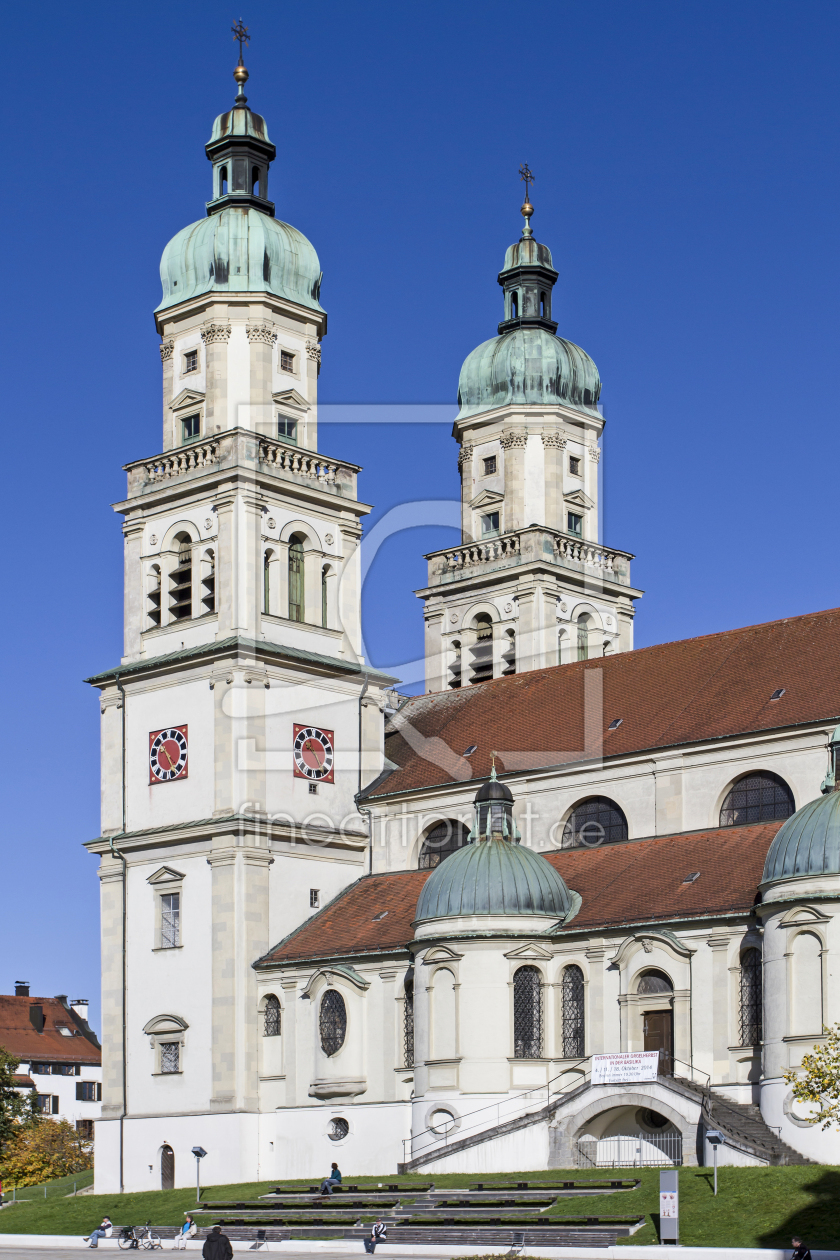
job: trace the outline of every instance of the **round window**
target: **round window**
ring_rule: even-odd
[[[343,1118],[333,1118],[330,1122],[328,1133],[329,1138],[334,1141],[339,1141],[346,1137],[349,1132],[349,1122]]]
[[[667,1118],[660,1113],[648,1108],[643,1108],[640,1114],[641,1121],[646,1127],[654,1129],[661,1129],[667,1126],[669,1122]]]
[[[443,1135],[448,1134],[455,1127],[456,1123],[454,1115],[449,1111],[442,1109],[437,1109],[433,1113],[429,1121],[429,1129],[438,1134]]]

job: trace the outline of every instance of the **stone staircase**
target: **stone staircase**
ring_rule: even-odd
[[[707,1090],[683,1078],[662,1078],[662,1083],[681,1091],[687,1091],[701,1103],[704,1124],[707,1129],[718,1129],[724,1134],[728,1145],[745,1153],[766,1161],[772,1165],[806,1165],[814,1163],[782,1141],[778,1135],[766,1124],[757,1105],[736,1103]]]

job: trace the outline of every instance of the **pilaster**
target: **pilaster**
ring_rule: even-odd
[[[525,454],[528,437],[525,427],[519,425],[504,428],[501,439],[501,445],[504,452],[504,484],[505,488],[504,511],[504,520],[500,523],[503,532],[521,528],[531,523],[524,520]]]
[[[205,428],[207,435],[227,429],[228,383],[228,344],[231,333],[231,323],[207,322],[201,328],[201,336],[205,347],[206,365]]]
[[[707,946],[712,952],[712,1025],[713,1079],[717,1082],[726,1083],[729,1079],[730,1060],[729,1051],[730,1042],[734,1043],[729,1034],[729,1010],[730,978],[728,964],[730,941],[729,935],[721,934],[710,937],[707,941]]]

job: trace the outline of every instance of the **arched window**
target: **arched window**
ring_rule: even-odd
[[[740,984],[740,1045],[745,1046],[760,1044],[762,1038],[762,963],[760,951],[756,948],[749,948],[741,955]]]
[[[777,775],[768,771],[756,771],[738,780],[728,792],[721,809],[719,823],[720,827],[741,825],[786,819],[796,811],[793,796],[787,784]]]
[[[544,318],[547,314],[546,296],[545,292],[540,292],[540,316]]]
[[[514,291],[511,294],[511,319],[517,319],[519,314],[519,302],[518,293]]]
[[[215,612],[215,556],[213,550],[209,550],[204,553],[201,563],[201,602],[204,612]]]
[[[584,661],[588,659],[589,655],[589,619],[586,614],[582,614],[577,620],[577,661]]]
[[[794,938],[792,951],[791,1016],[790,1034],[795,1035],[815,1035],[823,1032],[822,952],[822,942],[816,934],[811,932],[801,932]]]
[[[476,635],[475,643],[472,648],[471,683],[475,683],[493,679],[493,625],[489,614],[482,613],[477,615],[474,620],[473,625]]]
[[[263,607],[262,611],[265,613],[270,613],[270,570],[271,556],[269,552],[265,552],[263,566]]]
[[[669,977],[663,971],[656,969],[649,969],[642,973],[637,986],[637,994],[644,995],[666,994],[673,992],[673,985]]]
[[[289,550],[289,619],[298,622],[303,622],[305,618],[304,556],[304,546],[303,539],[298,535],[293,535],[290,541]]]
[[[584,979],[582,969],[576,965],[569,965],[563,969],[561,990],[562,1006],[562,1054],[564,1058],[583,1057],[585,1052]]]
[[[451,655],[449,665],[449,675],[448,684],[450,688],[455,689],[460,688],[462,683],[462,670],[461,643],[455,640],[451,645]]]
[[[321,1002],[319,1017],[319,1026],[321,1045],[324,1053],[328,1056],[336,1054],[341,1048],[344,1042],[346,1034],[346,1008],[343,998],[339,992],[333,989],[328,989],[325,993]]]
[[[607,797],[595,796],[582,801],[574,808],[565,825],[562,841],[562,847],[597,847],[604,843],[611,843],[628,839],[628,827],[626,818],[618,805]]]
[[[280,1036],[281,1032],[281,1010],[279,1001],[276,996],[270,995],[266,1000],[264,1008],[264,1027],[263,1036],[270,1037]]]
[[[323,566],[321,574],[321,624],[325,629],[328,625],[328,587],[329,567]]]
[[[403,1052],[403,1066],[407,1068],[413,1067],[414,1063],[414,976],[413,969],[409,969],[404,982],[404,987]]]
[[[251,187],[252,194],[259,196],[260,172],[258,165],[252,168]]]
[[[223,196],[227,194],[228,188],[228,176],[227,165],[220,167],[219,176],[219,196]]]
[[[170,619],[174,621],[190,618],[192,614],[192,553],[191,540],[187,534],[179,534],[174,541],[177,546],[177,565],[170,573]]]
[[[508,676],[516,673],[516,652],[515,631],[510,629],[505,632],[505,643],[504,650],[502,654],[502,676]]]
[[[531,966],[522,966],[514,974],[514,1058],[540,1058],[542,1054],[542,978],[538,968]]]
[[[454,820],[444,820],[436,825],[428,835],[423,844],[417,869],[431,869],[435,867],[467,843],[468,829],[462,824]]]
[[[149,573],[147,589],[147,615],[152,626],[160,626],[161,622],[161,571],[159,565],[153,565]]]
[[[431,997],[431,1035],[432,1055],[433,1059],[453,1059],[457,1054],[457,1000],[454,974],[445,967],[436,971],[433,978]]]

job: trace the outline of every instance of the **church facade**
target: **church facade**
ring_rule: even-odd
[[[462,366],[455,429],[462,479],[462,544],[430,554],[424,605],[428,694],[411,698],[361,657],[359,547],[367,505],[357,499],[357,466],[318,451],[317,392],[325,314],[318,254],[298,230],[276,219],[267,184],[275,151],[264,120],[248,108],[241,62],[234,108],[217,117],[206,149],[213,176],[206,216],[172,238],[161,259],[163,298],[155,314],[163,373],[162,450],[125,466],[125,647],[121,663],[89,679],[101,696],[102,834],[86,846],[101,857],[103,1113],[95,1128],[98,1192],[192,1185],[195,1145],[206,1149],[201,1178],[214,1184],[325,1174],[333,1158],[351,1175],[409,1170],[486,1172],[707,1159],[706,1130],[724,1131],[723,1161],[749,1163],[840,1160],[839,1142],[796,1105],[785,1077],[840,1016],[835,962],[840,944],[840,818],[833,774],[840,701],[838,610],[634,651],[631,554],[605,546],[599,535],[600,377],[590,356],[556,334],[551,251],[534,239],[527,195],[521,236],[504,257],[499,331]],[[652,1079],[604,1079],[601,1055],[655,1055]]]

